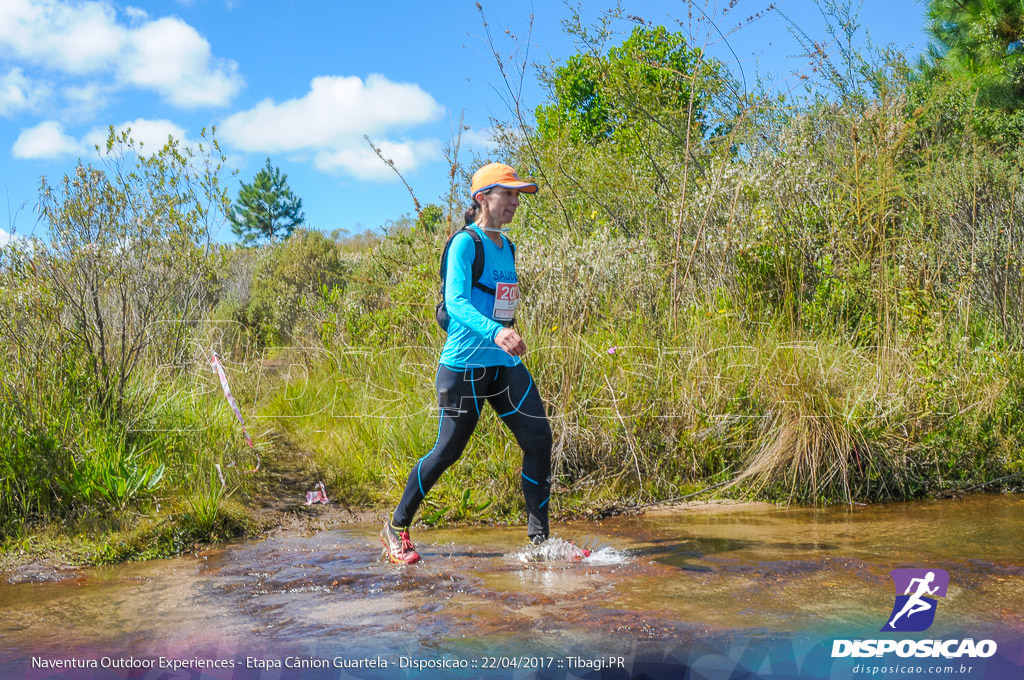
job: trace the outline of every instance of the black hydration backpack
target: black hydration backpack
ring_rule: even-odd
[[[441,282],[440,299],[435,308],[435,318],[440,328],[447,333],[450,319],[445,304],[445,290],[448,254],[452,241],[459,233],[465,232],[469,234],[473,240],[475,249],[471,275],[472,286],[492,296],[496,294],[496,290],[480,282],[483,272],[485,256],[481,236],[476,230],[464,227],[453,234],[448,240],[444,248],[440,266],[440,278]],[[512,249],[513,261],[517,253],[514,244],[508,240],[509,245]],[[514,319],[506,322],[499,322],[510,328],[514,323]]]

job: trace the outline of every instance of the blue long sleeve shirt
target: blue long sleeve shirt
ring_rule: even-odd
[[[449,251],[445,285],[445,303],[450,319],[447,338],[440,357],[440,363],[454,369],[464,369],[479,366],[513,366],[521,362],[494,344],[494,339],[503,326],[499,321],[512,319],[519,299],[518,282],[512,248],[508,240],[502,235],[502,247],[498,248],[479,226],[469,225],[481,235],[485,265],[479,282],[496,290],[493,295],[472,286],[472,265],[475,254],[475,247],[471,235],[463,233],[457,234],[452,241]]]

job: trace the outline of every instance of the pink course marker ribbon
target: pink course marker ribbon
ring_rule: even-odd
[[[318,489],[307,492],[305,505],[310,506],[316,503],[326,504],[330,502],[323,484],[321,480],[318,484]]]
[[[257,459],[256,466],[249,472],[255,472],[259,470],[261,460],[250,436],[246,429],[244,420],[236,401],[231,392],[224,369],[218,356],[215,351],[211,357],[211,362],[213,369],[217,372],[225,396],[229,404],[241,425],[247,444],[253,449],[256,454]]]

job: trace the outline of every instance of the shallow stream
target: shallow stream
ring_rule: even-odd
[[[376,525],[346,525],[311,536],[278,535],[179,558],[87,570],[68,582],[0,584],[0,677],[59,677],[53,670],[32,669],[32,658],[233,658],[241,668],[256,658],[255,677],[415,677],[414,671],[396,669],[397,659],[552,657],[561,661],[561,677],[584,677],[594,659],[665,657],[678,650],[710,645],[721,653],[754,640],[766,641],[878,636],[896,595],[889,571],[900,566],[946,569],[950,585],[927,635],[1024,640],[1024,496],[984,495],[957,500],[818,509],[704,505],[634,517],[556,525],[554,534],[594,551],[583,561],[543,560],[544,554],[526,549],[522,528],[469,528],[416,530],[413,536],[424,560],[403,568],[381,562]],[[293,676],[272,668],[274,660],[297,658],[312,666],[339,657],[392,659],[391,671],[321,669]],[[110,677],[166,677],[150,669]]]

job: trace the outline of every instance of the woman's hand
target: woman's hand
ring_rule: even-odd
[[[502,328],[497,334],[494,341],[501,349],[513,356],[524,356],[526,352],[526,347],[525,343],[519,334],[513,328]]]

